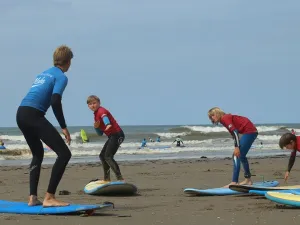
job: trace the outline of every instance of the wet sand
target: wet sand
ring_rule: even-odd
[[[191,225],[202,224],[206,225],[231,224],[245,225],[264,224],[280,225],[284,224],[300,224],[300,210],[276,204],[262,197],[254,196],[187,197],[182,190],[187,187],[200,188],[207,188],[220,187],[230,182],[232,174],[232,163],[230,159],[217,160],[205,159],[192,160],[166,160],[135,162],[121,162],[120,166],[126,181],[136,184],[139,189],[138,196],[122,197],[114,197],[92,196],[84,194],[82,190],[91,179],[102,178],[102,169],[100,164],[73,164],[69,165],[59,186],[57,192],[57,198],[73,203],[91,204],[109,201],[114,203],[115,208],[87,217],[83,217],[76,215],[51,216],[4,214],[0,214],[0,223],[4,225],[9,224],[30,224],[57,225],[61,224],[70,225],[80,224],[85,225],[99,224],[114,225],[150,225],[154,224],[181,225],[186,224]],[[0,167],[0,199],[16,201],[27,201],[28,191],[28,167]],[[263,158],[262,159],[254,158],[250,159],[250,164],[255,181],[261,181],[263,176],[265,180],[278,180],[283,185],[284,172],[288,162],[288,157]],[[42,169],[38,195],[43,196],[47,188],[52,166],[46,165]],[[297,160],[290,176],[289,185],[300,184],[300,166]],[[61,190],[71,191],[70,195],[58,195]],[[241,171],[241,179],[243,172]]]

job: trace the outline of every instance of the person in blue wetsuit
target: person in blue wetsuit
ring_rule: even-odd
[[[0,138],[0,149],[6,149],[4,145],[4,143]]]
[[[156,140],[156,142],[161,142],[160,136],[158,136]]]
[[[142,148],[147,146],[147,143],[146,138],[144,138],[141,144],[141,148]]]
[[[71,152],[59,133],[56,129],[45,117],[47,110],[51,106],[68,144],[70,145],[71,139],[65,120],[62,107],[62,96],[69,80],[64,73],[68,71],[73,57],[73,53],[69,47],[62,45],[55,50],[53,56],[53,62],[54,66],[39,74],[36,78],[28,92],[22,101],[17,111],[16,119],[18,126],[23,134],[32,153],[32,160],[30,166],[30,192],[28,204],[30,206],[43,204],[44,207],[63,206],[69,205],[69,203],[60,201],[55,198],[55,194],[59,183],[64,173],[66,167],[71,157]],[[42,141],[54,151],[57,155],[56,163],[54,163],[48,187],[42,204],[38,199],[37,191],[41,167],[44,155],[44,150]]]

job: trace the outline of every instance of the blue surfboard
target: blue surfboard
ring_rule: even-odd
[[[249,193],[252,194],[262,196],[266,196],[264,195],[268,192],[270,192],[273,190],[269,191],[271,190],[250,190]],[[274,190],[275,192],[282,193],[289,193],[300,194],[300,189],[290,189],[288,190]]]
[[[243,194],[243,193],[229,189],[230,188],[220,188],[204,189],[186,188],[185,190],[184,188],[184,193],[191,195],[198,196],[217,196],[230,195],[234,195]],[[277,181],[266,181],[262,182],[257,182],[253,183],[253,186],[259,186],[270,187],[274,187],[278,185],[280,183]]]
[[[95,180],[97,181],[92,181],[89,183],[84,187],[84,191],[86,194],[95,195],[132,195],[136,193],[137,192],[137,188],[135,185],[125,182],[119,181],[115,181],[106,183],[102,183],[102,182]]]
[[[58,214],[67,214],[79,212],[87,212],[91,211],[105,209],[103,208],[113,207],[112,203],[101,204],[97,205],[71,204],[67,206],[59,207],[43,207],[42,205],[34,206],[28,206],[28,202],[20,202],[12,201],[0,200],[0,213],[24,214],[28,214],[41,215],[49,214],[49,215],[53,214],[57,215]]]

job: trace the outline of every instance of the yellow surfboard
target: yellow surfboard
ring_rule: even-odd
[[[270,191],[265,194],[266,198],[277,203],[293,206],[298,207],[300,207],[300,191],[295,191],[291,190],[291,193],[283,193],[274,191]]]
[[[89,142],[89,139],[85,131],[86,130],[81,129],[80,134],[81,134],[82,142],[84,143]]]

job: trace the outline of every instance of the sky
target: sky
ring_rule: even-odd
[[[18,106],[38,74],[52,66],[52,55],[55,48],[63,43],[70,46],[74,53],[71,69],[65,74],[70,79],[63,95],[63,108],[66,121],[69,126],[93,125],[93,113],[87,108],[86,99],[91,94],[98,95],[104,107],[110,110],[112,114],[121,125],[158,125],[187,124],[209,124],[207,112],[211,107],[218,106],[228,113],[246,116],[255,123],[299,123],[300,119],[299,89],[300,79],[299,73],[300,47],[300,1],[264,0],[266,1],[214,0],[207,1],[199,0],[119,0],[0,0],[0,60],[1,64],[0,81],[1,88],[0,127],[17,127],[15,117]],[[56,127],[58,124],[50,107],[46,116]]]

